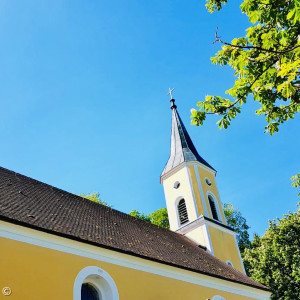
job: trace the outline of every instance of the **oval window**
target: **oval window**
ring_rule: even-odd
[[[210,180],[206,177],[205,180],[206,184],[209,186],[213,185],[212,184]]]
[[[180,182],[178,181],[176,181],[173,186],[176,190],[177,189],[180,187]]]

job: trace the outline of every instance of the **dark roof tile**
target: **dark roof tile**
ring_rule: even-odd
[[[135,218],[106,206],[98,204],[86,199],[0,167],[0,219],[18,224],[83,242],[137,256],[185,269],[266,290],[267,288],[234,269],[208,253],[192,241],[179,234]]]

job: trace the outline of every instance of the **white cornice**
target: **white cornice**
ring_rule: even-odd
[[[194,221],[189,223],[175,231],[178,233],[183,234],[185,234],[193,230],[196,228],[201,226],[205,224],[211,227],[213,227],[221,231],[225,232],[234,236],[236,235],[236,232],[224,227],[224,225],[220,223],[220,225],[205,218],[204,217],[202,214],[199,218]]]
[[[161,176],[161,183],[166,179],[180,170],[188,164],[185,162],[183,162],[177,166],[173,168],[169,171]]]
[[[198,161],[187,161],[189,162],[184,161],[177,166],[173,168],[169,171],[161,176],[160,181],[162,184],[163,180],[164,180],[171,176],[177,172],[181,169],[186,166],[190,166],[190,165],[194,166],[196,165],[200,167],[209,172],[215,176],[217,172],[215,171],[203,164]]]
[[[206,170],[215,176],[217,173],[218,172],[214,170],[203,164],[198,161],[191,161],[187,162],[187,165],[195,165],[195,164],[204,169],[205,170]]]

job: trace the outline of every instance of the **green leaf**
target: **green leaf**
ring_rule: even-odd
[[[287,17],[288,21],[290,19],[295,15],[296,11],[297,10],[293,9],[288,13]]]

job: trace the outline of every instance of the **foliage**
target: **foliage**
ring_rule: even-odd
[[[297,212],[293,213],[290,212],[281,219],[269,222],[269,227],[262,237],[255,236],[250,249],[245,249],[244,256],[244,262],[247,267],[249,275],[254,279],[269,287],[272,292],[271,299],[300,299],[300,201]]]
[[[228,3],[227,2],[227,0],[207,0],[207,2],[206,6],[209,11],[210,12],[214,12],[216,10],[220,10],[222,8],[222,4]]]
[[[224,207],[224,212],[227,222],[228,226],[232,227],[237,233],[237,239],[239,247],[242,257],[245,249],[250,247],[250,243],[248,229],[251,228],[247,225],[246,220],[238,209],[235,209],[232,204],[226,204],[225,202]]]
[[[98,192],[92,192],[94,193],[87,194],[81,193],[80,196],[87,199],[97,203],[100,204],[110,207],[112,206],[110,205],[106,202],[100,198],[100,193]]]
[[[291,178],[292,182],[292,186],[296,188],[299,188],[300,186],[300,174],[297,174]],[[300,198],[300,193],[298,195]]]
[[[151,223],[167,229],[169,229],[169,223],[167,209],[165,208],[161,208],[148,215],[146,215],[136,210],[131,211],[129,214],[130,215],[134,217],[138,218]]]
[[[244,0],[241,6],[241,11],[246,14],[253,25],[248,28],[245,36],[233,39],[230,43],[221,40],[216,30],[216,42],[223,44],[222,49],[211,60],[213,64],[228,65],[235,71],[236,80],[234,86],[226,91],[231,99],[209,95],[204,100],[197,103],[199,110],[192,109],[192,124],[202,125],[207,114],[214,114],[222,117],[218,122],[220,128],[227,128],[241,110],[249,95],[252,95],[254,100],[261,104],[256,114],[265,116],[267,123],[264,131],[272,134],[278,130],[279,125],[294,117],[299,112],[300,104],[300,82],[299,78],[300,56],[300,40],[299,36],[300,28],[300,0]],[[228,0],[208,0],[206,5],[210,13],[220,9]]]
[[[170,227],[169,224],[168,213],[166,208],[162,208],[155,211],[149,215],[150,219],[151,219],[151,223],[167,229],[171,228]]]
[[[150,216],[146,215],[145,214],[140,212],[136,210],[132,210],[129,214],[129,215],[139,219],[143,220],[147,222],[151,222],[151,220]]]

